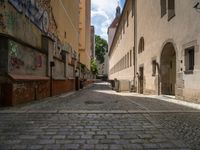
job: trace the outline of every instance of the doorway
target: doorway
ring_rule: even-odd
[[[142,94],[144,93],[144,67],[140,67],[139,70],[139,93]]]
[[[176,76],[176,54],[175,49],[172,43],[167,43],[164,47],[162,51],[161,58],[161,63],[160,67],[161,71],[161,93],[164,95],[175,95]]]

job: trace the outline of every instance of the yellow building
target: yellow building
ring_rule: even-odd
[[[79,6],[79,0],[51,0],[51,4],[53,12],[57,27],[57,32],[59,37],[61,41],[69,43],[71,45],[72,49],[78,52],[78,47],[79,29],[79,10],[78,12]]]
[[[1,53],[0,58],[0,105],[14,105],[51,96],[52,95],[56,95],[74,90],[75,80],[75,72],[78,55],[79,33],[79,0],[45,0],[41,1],[33,0],[29,1],[13,0],[1,1],[0,8],[0,49]]]
[[[90,28],[91,20],[90,16],[91,12],[91,0],[80,0],[80,6],[79,4],[80,14],[79,31],[80,35],[79,36],[79,49],[80,59],[80,63],[84,64],[87,68],[89,70],[90,70],[91,52],[90,34],[91,30]]]

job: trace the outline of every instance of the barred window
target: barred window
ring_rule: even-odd
[[[168,0],[168,21],[172,19],[175,15],[175,0]]]
[[[161,10],[161,17],[162,17],[167,13],[167,9],[166,0],[160,0]]]

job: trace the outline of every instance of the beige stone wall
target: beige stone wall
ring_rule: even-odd
[[[133,57],[134,37],[134,16],[132,16],[132,1],[128,0],[125,8],[122,13],[122,16],[119,23],[119,27],[117,28],[115,36],[110,50],[109,57],[109,79],[113,79],[116,78],[120,80],[124,79],[127,80],[133,80],[134,76],[134,70],[133,61],[134,63]],[[118,63],[128,52],[129,54],[129,63],[126,65],[129,67],[122,67],[125,66],[125,61]],[[120,72],[119,68],[116,72],[117,66],[115,70],[114,67],[115,65],[116,67],[117,62],[120,68],[123,68]],[[127,12],[128,14],[128,26],[127,23]],[[132,52],[131,57],[132,57],[130,60],[130,51]],[[115,71],[115,72],[112,71],[116,70]],[[131,66],[129,65],[132,64]],[[123,29],[124,27],[124,31]],[[131,60],[131,64],[130,62]]]
[[[161,18],[160,0],[137,0],[137,37],[137,43],[139,43],[140,37],[144,37],[145,44],[143,52],[137,55],[138,62],[137,71],[140,65],[144,65],[144,74],[145,82],[144,87],[145,91],[157,92],[156,84],[157,76],[152,76],[152,64],[151,66],[152,59],[156,59],[156,60],[160,65],[161,53],[163,48],[166,43],[169,42],[173,43],[176,53],[176,96],[181,98],[192,99],[200,99],[200,62],[200,54],[199,50],[200,36],[200,27],[199,29],[200,20],[198,19],[200,15],[199,11],[193,8],[197,1],[198,0],[187,1],[189,0],[175,0],[175,15],[169,22],[167,14]],[[185,66],[184,49],[194,45],[195,47],[195,63],[194,70],[193,74],[184,74]]]
[[[80,4],[79,9],[80,9],[79,30],[80,35],[79,40],[79,46],[80,62],[85,65],[90,70],[91,51],[91,46],[90,35],[91,29],[90,31],[91,18],[90,20],[91,8],[91,0],[80,0]]]

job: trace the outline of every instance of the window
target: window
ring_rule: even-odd
[[[135,58],[136,60],[135,55],[135,47],[133,47],[133,64],[135,67]]]
[[[129,51],[127,54],[127,67],[129,67]]]
[[[156,76],[156,60],[153,60],[152,63],[152,76]]]
[[[127,11],[127,28],[129,25],[129,11]]]
[[[130,68],[132,65],[132,50],[130,50]]]
[[[123,33],[125,33],[125,21],[123,21]]]
[[[186,75],[188,73],[193,73],[195,62],[195,49],[194,51],[195,48],[194,47],[190,47],[190,48],[185,49],[185,71]]]
[[[135,0],[132,0],[132,18],[134,16],[135,6]]]
[[[139,43],[138,53],[140,53],[144,51],[144,39],[145,38],[141,37]]]
[[[168,21],[172,19],[175,15],[175,0],[168,0]]]
[[[163,17],[167,12],[166,4],[166,0],[160,0],[161,10],[161,17]]]

